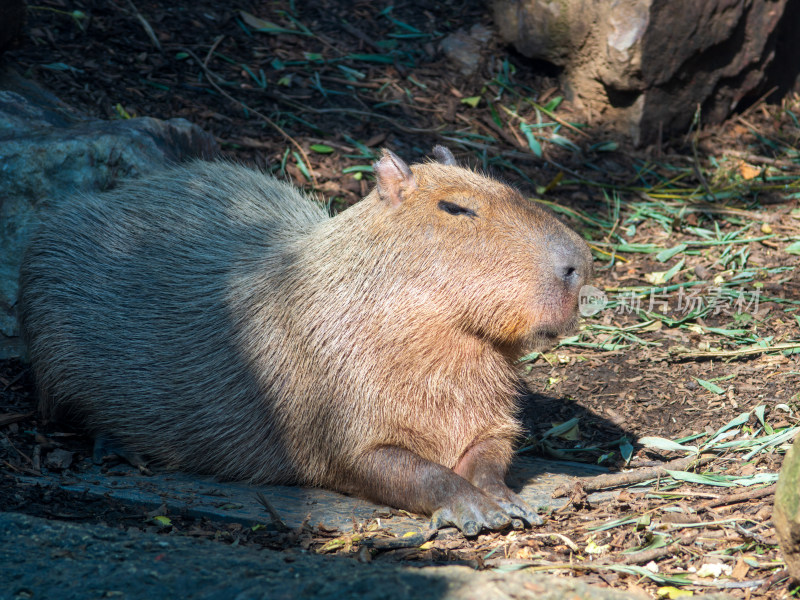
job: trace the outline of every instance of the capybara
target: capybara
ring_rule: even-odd
[[[435,161],[409,166],[387,149],[374,167],[377,186],[364,200],[331,218],[319,204],[289,185],[257,171],[225,162],[194,162],[128,182],[113,190],[54,203],[32,241],[22,266],[19,311],[45,417],[80,421],[94,436],[110,438],[164,466],[249,482],[322,486],[417,513],[432,514],[434,526],[455,525],[469,536],[515,522],[540,523],[537,513],[507,487],[504,478],[520,428],[516,415],[520,387],[513,363],[527,350],[544,347],[576,325],[579,290],[591,272],[590,250],[578,235],[507,186],[458,165],[447,148],[436,147]]]

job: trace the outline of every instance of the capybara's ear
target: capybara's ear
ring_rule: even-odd
[[[435,159],[441,164],[451,166],[456,166],[457,164],[456,160],[454,156],[450,150],[446,146],[438,145],[433,148],[432,152]]]
[[[405,200],[410,193],[417,189],[417,184],[411,171],[407,164],[395,154],[387,149],[383,149],[381,159],[373,165],[377,180],[377,188],[380,198],[392,206],[397,207]]]

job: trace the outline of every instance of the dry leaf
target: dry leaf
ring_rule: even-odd
[[[658,588],[657,593],[657,598],[665,598],[671,600],[677,598],[688,597],[693,596],[693,592],[689,590],[684,590],[677,588],[673,586],[666,586]]]
[[[739,558],[731,573],[732,578],[738,581],[744,581],[747,575],[750,568],[744,561],[742,558]]]
[[[761,171],[759,168],[755,167],[744,162],[739,165],[739,172],[743,179],[748,180],[754,179],[760,175]]]

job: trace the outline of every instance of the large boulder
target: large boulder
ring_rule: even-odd
[[[31,81],[21,77],[8,67],[0,67],[0,359],[19,355],[21,351],[13,308],[16,302],[18,287],[18,272],[23,251],[36,224],[40,204],[47,199],[77,192],[107,189],[120,178],[141,175],[171,162],[178,162],[195,157],[211,158],[219,151],[214,137],[184,119],[159,120],[148,117],[111,121],[87,117],[74,110]]]
[[[785,13],[787,0],[533,0],[494,0],[495,20],[502,36],[526,56],[547,61],[563,68],[563,84],[573,99],[600,119],[627,134],[638,144],[654,142],[660,135],[684,132],[691,123],[697,107],[702,106],[702,123],[718,123],[742,104],[754,99],[771,85],[768,72],[775,64],[793,79],[800,69],[796,43],[777,44],[782,34],[795,37],[797,15]],[[776,57],[776,49],[787,54]]]

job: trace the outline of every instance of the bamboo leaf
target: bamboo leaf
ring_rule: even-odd
[[[542,150],[540,142],[536,138],[533,134],[532,130],[530,125],[526,123],[520,123],[520,129],[526,137],[528,143],[530,148],[534,155],[540,158],[542,157]]]
[[[716,394],[721,395],[725,393],[724,389],[711,382],[701,379],[695,377],[694,379],[703,387],[709,391]]]
[[[800,241],[796,241],[788,246],[785,250],[787,253],[795,255],[800,255]]]
[[[665,262],[670,259],[677,254],[684,251],[688,248],[687,244],[682,243],[669,249],[666,249],[660,252],[656,255],[656,259],[660,262]]]
[[[717,476],[704,475],[682,471],[676,471],[666,470],[667,473],[676,480],[703,485],[708,485],[722,487],[735,487],[733,483],[720,478]]]
[[[313,144],[309,147],[313,151],[322,154],[329,154],[334,152],[334,149],[332,147],[322,144]]]
[[[646,447],[651,448],[668,451],[684,452],[688,452],[697,454],[699,451],[698,447],[680,444],[671,440],[659,437],[647,436],[638,439],[638,443]]]

